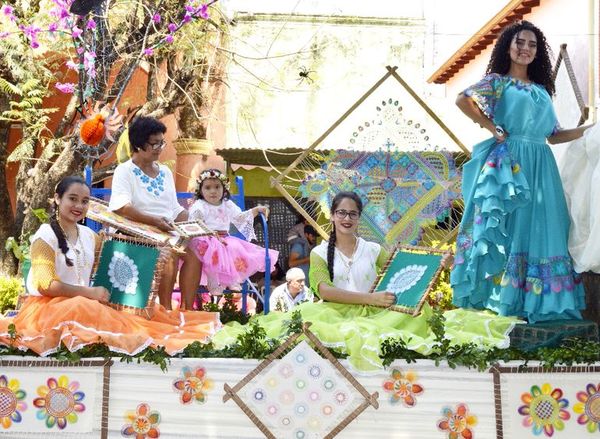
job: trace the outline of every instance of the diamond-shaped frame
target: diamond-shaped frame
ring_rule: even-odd
[[[367,408],[370,406],[379,409],[378,392],[370,394],[335,357],[331,353],[309,329],[310,322],[303,323],[302,332],[293,334],[280,346],[254,369],[247,374],[244,378],[232,387],[225,383],[224,388],[225,394],[222,399],[225,404],[231,398],[268,439],[277,439],[272,431],[265,425],[240,396],[239,392],[256,377],[275,361],[285,356],[293,348],[300,337],[304,335],[312,344],[313,349],[322,356],[343,376],[353,389],[364,398],[362,402],[323,437],[327,439],[333,438],[338,434]]]
[[[575,74],[567,49],[567,44],[562,43],[560,46],[559,54],[552,72],[552,80],[555,81],[562,63],[564,63],[576,100],[580,110],[580,118],[577,125],[580,126],[588,119],[589,113],[589,107],[586,106],[577,81]]]

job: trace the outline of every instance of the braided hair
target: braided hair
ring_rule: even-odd
[[[59,248],[64,255],[66,264],[67,266],[72,267],[73,265],[73,261],[67,257],[68,247],[66,237],[58,219],[59,213],[59,206],[54,199],[52,203],[53,205],[54,213],[50,219],[50,225],[57,238]],[[79,176],[67,176],[58,183],[55,190],[56,195],[61,199],[69,188],[74,184],[81,184],[87,186],[87,184],[83,178]]]
[[[530,22],[525,20],[521,20],[512,23],[504,28],[493,49],[489,63],[487,67],[486,74],[495,73],[502,75],[508,74],[511,65],[510,50],[510,46],[515,36],[525,30],[530,31],[535,34],[537,42],[537,47],[536,54],[533,60],[527,67],[527,74],[530,80],[543,86],[551,97],[555,91],[555,87],[550,56],[551,50],[544,35],[540,29]]]
[[[352,199],[356,204],[359,214],[362,213],[363,205],[362,201],[358,195],[354,192],[340,192],[333,198],[330,211],[332,220],[335,211],[343,199]],[[328,241],[327,259],[327,263],[330,280],[333,281],[334,277],[334,261],[336,237],[336,231],[335,224],[333,224],[333,228]]]

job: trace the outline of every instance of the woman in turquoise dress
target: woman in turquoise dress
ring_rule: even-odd
[[[568,251],[569,215],[559,174],[554,157],[546,141],[552,144],[566,142],[581,137],[587,126],[563,131],[557,122],[551,99],[554,89],[551,64],[544,34],[528,21],[519,21],[505,28],[494,47],[485,78],[459,95],[456,105],[472,120],[490,131],[495,136],[474,146],[471,160],[463,168],[463,193],[465,208],[458,237],[454,268],[451,274],[455,305],[467,308],[490,309],[501,315],[525,317],[530,322],[563,319],[581,319],[580,310],[585,307],[583,286],[575,272]]]
[[[334,347],[347,354],[350,365],[358,372],[376,372],[383,367],[379,357],[381,340],[390,337],[402,338],[409,349],[425,354],[431,353],[436,343],[427,322],[432,313],[427,304],[418,317],[386,309],[395,302],[395,296],[390,293],[369,293],[370,288],[387,259],[387,254],[379,244],[366,241],[356,235],[363,204],[357,194],[343,191],[335,196],[330,210],[333,226],[330,241],[324,241],[312,250],[310,258],[310,286],[326,302],[301,304],[293,309],[300,311],[304,321],[312,322],[310,329],[326,346]],[[456,344],[473,341],[483,347],[509,347],[508,334],[516,322],[514,318],[500,317],[488,312],[479,312],[460,309],[446,312],[446,337]],[[268,338],[286,338],[287,326],[291,318],[291,313],[271,313],[265,316],[252,317],[266,330]],[[235,342],[237,336],[246,330],[236,322],[227,325],[213,337],[213,342],[219,349]]]

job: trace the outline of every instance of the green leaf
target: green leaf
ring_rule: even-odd
[[[0,77],[0,90],[4,93],[8,95],[12,95],[15,94],[21,96],[22,96],[23,93],[21,89],[15,85]]]
[[[31,211],[36,218],[42,223],[49,223],[50,219],[50,217],[46,209],[42,208],[37,208],[39,209],[31,209]]]

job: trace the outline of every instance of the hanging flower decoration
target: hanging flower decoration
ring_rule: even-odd
[[[393,404],[400,402],[407,407],[412,407],[417,403],[415,396],[420,395],[424,392],[424,388],[415,382],[417,378],[416,373],[409,371],[405,374],[399,369],[392,369],[391,378],[383,383],[383,387],[385,391],[391,393],[390,402]]]
[[[173,383],[174,390],[180,393],[180,402],[183,404],[189,404],[194,400],[200,404],[206,403],[207,397],[207,392],[213,388],[213,381],[206,377],[206,372],[205,368],[199,367],[193,371],[188,366],[182,368],[182,373],[183,377],[176,380]]]
[[[442,410],[443,419],[439,420],[437,424],[438,429],[448,433],[448,439],[470,439],[474,437],[474,434],[472,428],[477,422],[476,416],[470,414],[467,405],[463,403],[457,405],[455,412],[449,407],[444,407]]]
[[[521,395],[521,399],[524,404],[518,408],[518,413],[524,416],[523,426],[532,427],[534,435],[539,435],[543,432],[548,437],[552,437],[556,429],[562,431],[565,425],[564,421],[570,419],[570,414],[566,409],[569,403],[567,399],[563,398],[563,394],[562,390],[558,388],[554,389],[548,383],[544,383],[541,388],[537,385],[532,385],[530,393],[525,392]]]
[[[127,437],[133,436],[135,439],[156,438],[160,437],[160,432],[157,425],[160,423],[160,415],[158,411],[151,411],[149,405],[145,403],[142,403],[137,406],[136,412],[131,411],[126,413],[125,418],[128,424],[124,425],[121,431],[122,436]]]
[[[18,423],[22,422],[22,412],[26,410],[27,406],[24,400],[26,396],[26,392],[20,389],[20,382],[16,379],[12,379],[9,381],[5,375],[0,375],[0,423],[4,429],[9,429],[13,422]]]
[[[78,390],[80,384],[76,381],[69,382],[68,376],[63,375],[56,379],[52,377],[47,380],[47,386],[39,386],[37,390],[39,397],[34,399],[33,405],[39,409],[36,416],[40,420],[45,420],[46,426],[51,429],[56,424],[60,430],[64,429],[68,423],[76,423],[78,420],[78,413],[85,411],[85,405],[81,402],[85,397],[84,392]]]
[[[114,134],[122,124],[122,117],[117,110],[107,105],[100,109],[100,104],[96,104],[91,116],[82,122],[80,128],[80,136],[82,141],[86,144],[92,146],[96,146],[105,138],[115,143]]]
[[[576,396],[579,402],[574,404],[573,409],[574,412],[580,416],[577,419],[578,424],[585,425],[589,433],[595,433],[596,431],[600,431],[600,384],[596,385],[591,383],[586,386],[585,391],[578,392]]]

